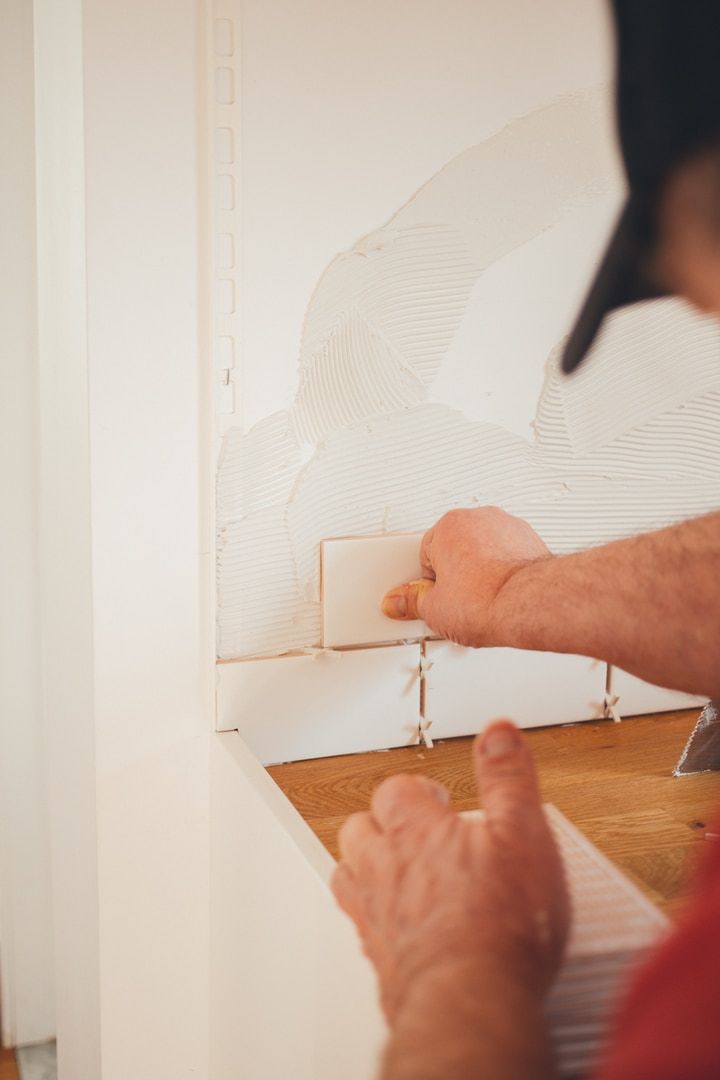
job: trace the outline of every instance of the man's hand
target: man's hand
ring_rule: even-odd
[[[459,644],[476,647],[496,644],[493,626],[493,605],[503,586],[516,571],[535,561],[551,558],[550,552],[541,539],[527,523],[495,507],[488,507],[472,510],[455,510],[447,514],[424,536],[421,547],[422,580],[401,585],[389,592],[382,603],[385,614],[396,619],[424,619],[434,633]]]
[[[529,524],[496,508],[489,507],[473,510],[457,510],[445,515],[425,536],[420,550],[424,579],[396,587],[384,597],[383,611],[396,619],[423,618],[436,634],[463,645],[512,647],[521,649],[577,654],[604,660],[648,682],[711,697],[720,697],[720,512],[569,555],[553,556]]]
[[[569,903],[560,859],[542,810],[534,768],[526,743],[513,725],[504,720],[491,726],[474,744],[474,760],[485,820],[465,820],[449,807],[447,790],[424,777],[396,776],[384,782],[374,793],[370,812],[352,815],[340,831],[341,861],[333,878],[333,891],[343,910],[356,922],[365,951],[377,970],[384,1011],[392,1027],[406,1019],[422,1002],[435,1002],[435,1009],[459,996],[462,1010],[471,1010],[466,1022],[479,1033],[488,1010],[499,1009],[499,1031],[506,1032],[510,1019],[503,1010],[517,1008],[517,998],[531,1001],[539,1016],[543,995],[557,972],[568,929]]]

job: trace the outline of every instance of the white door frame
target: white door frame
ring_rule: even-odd
[[[108,0],[34,0],[36,78],[40,543],[44,731],[50,801],[59,1080],[162,1080],[190,1074],[204,1080],[208,1071],[209,744],[212,732],[211,546],[209,540],[209,406],[210,378],[204,376],[206,319],[200,300],[205,164],[201,85],[204,14],[197,0],[160,0],[150,5]]]
[[[0,557],[0,851],[0,984],[2,991],[2,1041],[11,1047],[43,1041],[55,1035],[49,825],[41,729],[37,439],[34,76],[33,53],[33,8],[22,0],[5,0],[0,38],[0,144],[5,148],[0,176],[0,200],[3,240],[0,267],[1,384],[0,389],[0,490],[2,494],[2,553]]]

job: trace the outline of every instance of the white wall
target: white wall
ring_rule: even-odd
[[[9,1046],[49,1039],[54,1033],[54,1015],[49,826],[41,733],[40,685],[38,516],[36,342],[35,189],[32,5],[20,0],[5,0],[0,45],[0,215],[2,241],[0,263],[0,519],[0,795],[0,980],[2,984],[2,1041]]]
[[[387,223],[426,183],[456,157],[541,106],[608,80],[612,70],[606,0],[512,0],[369,0],[361,5],[331,0],[226,0],[218,6],[237,17],[242,55],[238,70],[242,115],[238,201],[243,259],[239,298],[242,330],[240,406],[245,429],[267,414],[290,405],[296,384],[302,325],[313,292],[332,259]],[[527,169],[506,192],[487,192],[486,217],[503,212],[509,221],[519,209],[524,194],[532,199],[534,160],[528,156]],[[599,147],[607,137],[607,124],[596,132]],[[479,174],[476,184],[482,195],[486,178]]]
[[[218,254],[224,255],[230,234],[237,254],[217,270],[216,333],[235,337],[235,415],[223,414],[218,486],[218,655],[224,659],[275,655],[320,645],[319,542],[325,537],[393,531],[423,531],[452,506],[493,502],[523,514],[555,497],[558,475],[531,462],[532,429],[549,354],[567,330],[614,216],[622,188],[613,142],[610,93],[611,55],[606,4],[600,0],[510,4],[398,0],[363,4],[224,1],[218,8],[235,23],[234,50],[226,45],[214,59],[219,74],[233,72],[215,104],[215,125],[230,147],[216,161]],[[223,301],[234,285],[234,311]]]
[[[605,0],[490,3],[433,0],[351,3],[224,0],[222,11],[236,20],[235,52],[226,47],[214,60],[220,75],[233,69],[235,92],[220,80],[214,121],[232,149],[216,159],[218,232],[234,235],[237,256],[218,268],[217,330],[236,336],[235,417],[225,413],[218,471],[218,656],[224,660],[277,656],[322,645],[319,542],[334,536],[423,531],[453,507],[493,504],[530,521],[554,553],[562,554],[708,512],[716,506],[720,455],[707,459],[716,426],[718,324],[671,300],[624,310],[609,319],[582,371],[569,381],[558,371],[558,354],[611,230],[623,193],[612,116],[612,53]]]

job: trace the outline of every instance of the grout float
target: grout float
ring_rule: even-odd
[[[432,384],[470,306],[482,303],[481,272],[566,220],[583,220],[617,188],[613,162],[595,135],[605,101],[600,91],[568,98],[524,118],[447,164],[386,226],[334,260],[321,279],[308,308],[302,338],[297,391],[291,410],[267,417],[246,434],[232,428],[225,437],[219,462],[217,497],[218,640],[220,657],[263,656],[319,645],[318,543],[325,536],[423,530],[451,506],[494,503],[529,519],[555,552],[570,551],[716,508],[720,503],[720,452],[716,436],[720,414],[720,336],[713,321],[694,315],[678,301],[659,301],[615,314],[580,373],[564,381],[552,359],[536,414],[534,441],[431,399]],[[488,371],[502,363],[502,356],[477,356],[470,347],[462,361]],[[564,145],[563,169],[557,169],[560,145]],[[531,161],[532,184],[524,182]]]

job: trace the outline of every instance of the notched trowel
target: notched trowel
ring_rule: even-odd
[[[720,701],[707,703],[696,724],[673,772],[674,777],[710,771],[720,771]]]

